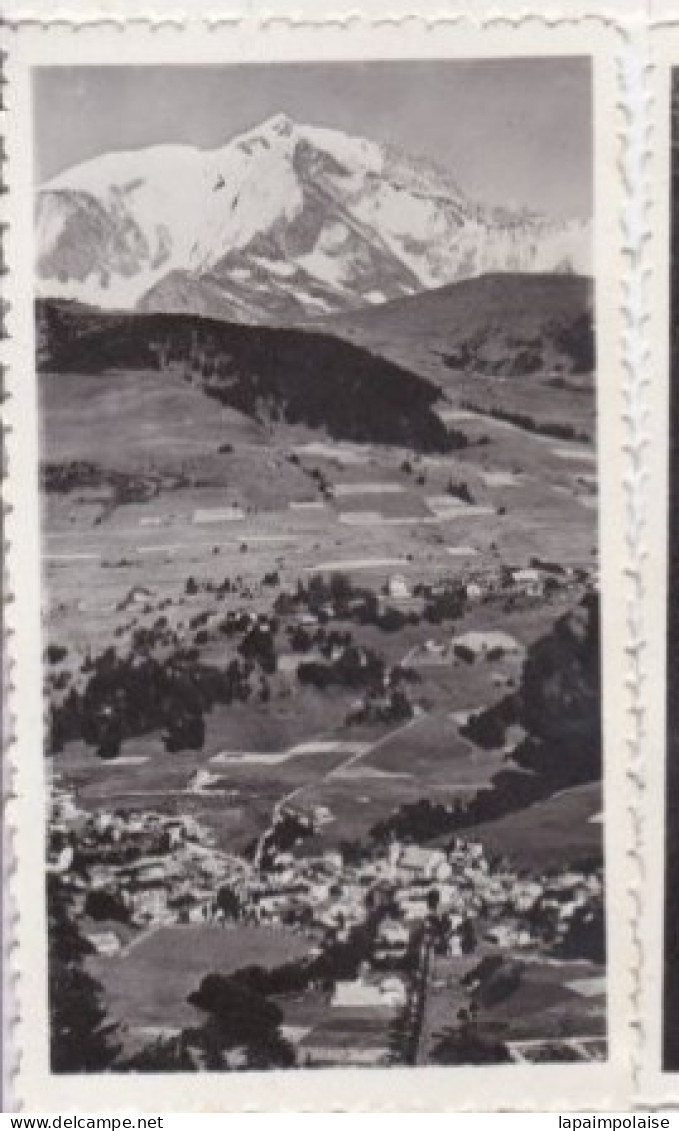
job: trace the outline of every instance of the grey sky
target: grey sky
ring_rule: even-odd
[[[584,58],[516,59],[508,60],[239,65],[219,67],[119,67],[45,68],[35,71],[34,108],[36,175],[38,182],[98,153],[172,141],[212,148],[280,110],[299,121],[331,127],[397,145],[411,153],[426,156],[449,169],[462,187],[475,198],[495,204],[525,206],[555,215],[592,215],[592,94],[590,61]]]

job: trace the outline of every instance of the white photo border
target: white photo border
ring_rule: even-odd
[[[15,738],[10,753],[15,791],[7,810],[17,852],[11,894],[17,906],[13,954],[18,1012],[13,1039],[19,1062],[11,1106],[29,1111],[356,1111],[623,1110],[630,1104],[630,1029],[634,955],[629,861],[632,845],[631,793],[625,754],[630,733],[626,657],[625,507],[622,487],[624,455],[623,277],[621,141],[625,118],[618,60],[624,38],[610,22],[597,19],[548,23],[532,18],[514,27],[500,20],[477,27],[465,22],[408,20],[407,24],[365,23],[297,25],[246,18],[226,28],[192,22],[184,27],[151,27],[135,22],[83,27],[65,24],[19,25],[10,32],[6,64],[7,234],[8,362],[8,478],[6,483],[8,563],[12,600],[8,613],[14,691],[9,704],[15,718]],[[608,950],[608,1061],[602,1064],[386,1069],[350,1069],[254,1073],[59,1076],[49,1073],[46,1003],[45,820],[43,757],[42,639],[37,405],[34,374],[31,83],[32,67],[122,64],[208,64],[251,61],[519,57],[589,55],[593,63],[594,98],[596,314],[598,361],[598,432],[605,756],[605,831]]]

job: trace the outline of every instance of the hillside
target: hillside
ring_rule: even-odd
[[[108,371],[159,370],[176,372],[224,405],[262,423],[284,422],[318,428],[335,439],[400,444],[424,451],[446,451],[452,445],[446,427],[432,409],[440,394],[432,383],[357,346],[321,333],[247,326],[183,315],[101,313],[64,303],[41,302],[37,312],[40,367],[47,371],[99,374]]]
[[[584,807],[587,823],[600,810],[602,765],[599,598],[591,591],[573,608],[558,618],[548,632],[530,644],[517,690],[470,718],[460,733],[482,751],[507,749],[501,767],[489,783],[451,814],[434,801],[404,806],[373,830],[378,838],[413,835],[419,826],[431,840],[460,829],[470,829],[515,853],[523,832],[523,856],[536,852],[530,836],[544,834],[539,827],[560,825],[560,852],[568,839],[568,824],[563,822],[562,809],[570,811],[573,841],[583,847],[582,827]],[[600,854],[600,827],[588,828],[585,853]],[[512,730],[524,736],[517,741],[511,740]]]
[[[538,372],[567,375],[590,375],[595,364],[592,279],[574,274],[516,274],[491,274],[442,287],[411,298],[325,320],[325,325],[339,335],[447,385],[461,375],[518,377]]]
[[[127,152],[103,154],[52,178],[36,192],[37,287],[39,295],[75,299],[108,308],[183,311],[259,323],[296,320],[373,306],[487,272],[586,272],[590,269],[591,235],[588,220],[549,218],[522,210],[492,209],[466,196],[447,170],[371,140],[295,122],[280,113],[217,149],[205,151],[190,145],[160,145]]]

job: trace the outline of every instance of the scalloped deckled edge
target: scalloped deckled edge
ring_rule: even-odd
[[[15,1057],[11,1037],[14,1009],[12,974],[12,947],[14,914],[11,881],[14,866],[13,832],[6,819],[7,799],[11,795],[13,768],[9,753],[12,741],[13,717],[11,709],[12,669],[11,647],[13,631],[10,626],[12,596],[5,520],[10,508],[4,497],[4,487],[9,473],[7,440],[8,426],[5,420],[5,410],[9,397],[9,366],[6,362],[6,343],[10,336],[10,303],[4,292],[9,269],[6,263],[6,243],[7,227],[2,206],[7,191],[6,158],[2,124],[7,115],[5,66],[7,53],[0,50],[0,539],[2,556],[0,586],[0,732],[0,1008],[0,1110],[7,1111],[11,1096],[11,1082],[15,1068]]]
[[[646,336],[647,310],[649,185],[647,173],[650,154],[649,92],[647,82],[649,63],[644,39],[635,36],[620,62],[621,88],[626,95],[621,102],[626,115],[621,171],[626,187],[621,225],[626,267],[621,283],[621,302],[624,321],[622,363],[626,377],[624,388],[626,438],[625,443],[626,561],[625,574],[628,584],[626,608],[628,674],[627,679],[630,734],[627,746],[630,799],[629,891],[631,931],[636,958],[632,971],[632,1018],[633,1046],[630,1051],[633,1086],[636,1091],[642,1065],[645,1030],[641,1004],[644,964],[643,943],[639,928],[644,907],[643,806],[645,796],[643,779],[644,739],[647,733],[644,662],[646,644],[643,602],[645,592],[644,571],[647,554],[644,540],[648,482],[643,460],[650,440],[646,430],[649,345]]]
[[[628,122],[635,123],[634,101],[629,102],[634,66],[624,69],[625,58],[633,64],[637,26],[620,17],[620,9],[553,16],[529,11],[508,15],[496,10],[478,19],[469,11],[441,12],[431,16],[411,12],[366,16],[355,11],[321,17],[266,11],[255,17],[249,12],[238,15],[187,14],[169,17],[150,13],[130,18],[125,14],[102,9],[93,13],[90,5],[86,19],[79,13],[63,14],[50,9],[48,15],[35,8],[4,17],[9,33],[31,26],[45,31],[65,26],[75,31],[107,26],[139,26],[151,31],[201,24],[208,32],[248,22],[263,32],[283,23],[288,29],[331,26],[403,27],[414,22],[424,29],[464,24],[480,29],[497,27],[514,28],[533,23],[550,29],[587,23],[603,25],[620,33],[619,106]],[[625,422],[628,440],[625,446],[629,467],[625,482],[631,567],[625,570],[631,584],[626,609],[629,701],[625,713],[631,720],[628,774],[640,800],[642,786],[639,769],[644,737],[643,686],[643,623],[638,608],[638,597],[643,591],[643,535],[644,473],[641,465],[645,442],[643,438],[643,378],[636,364],[648,354],[642,346],[635,352],[635,336],[644,323],[643,295],[637,287],[627,288],[625,278],[621,284],[620,300],[627,330],[621,343],[627,377]],[[636,867],[636,878],[629,883],[629,929],[637,932],[642,872],[638,807],[630,805],[630,825],[635,829],[629,855]],[[631,262],[638,267],[644,252],[643,220],[633,193],[629,197],[621,224]],[[619,172],[636,185],[647,153],[637,134],[622,132],[627,143]],[[637,960],[633,972],[635,991],[632,1001],[637,1017],[639,1012],[638,991],[642,969],[641,943],[636,933]],[[349,1106],[333,1107],[336,1111],[365,1111],[358,1096]],[[632,1079],[639,1069],[639,1055],[628,1049]],[[603,1094],[599,1110],[615,1110],[611,1095]],[[451,1111],[503,1110],[468,1106],[445,1108]],[[5,638],[11,650],[11,612],[9,608]],[[529,1102],[514,1110],[525,1112],[543,1110]],[[10,1070],[16,1075],[20,1049],[13,1053]],[[389,1097],[385,1095],[379,1110],[385,1112],[399,1110],[389,1106]],[[4,938],[4,956],[7,960],[13,940]],[[568,1104],[556,1101],[549,1110],[568,1110]],[[639,1051],[644,1043],[641,1022],[637,1026]],[[4,757],[5,773],[12,773],[11,757]],[[5,877],[14,870],[11,860],[5,862]],[[283,1106],[278,1111],[295,1111],[301,1109]],[[261,1105],[242,1110],[262,1112]],[[12,311],[8,310],[8,322],[11,336]],[[7,908],[11,925],[18,921]],[[640,15],[639,6],[633,5],[635,14]],[[375,7],[371,0],[365,0],[366,6]],[[419,1112],[416,1099],[411,1109]],[[311,1106],[302,1110],[319,1111]]]
[[[551,28],[593,21],[623,30],[633,28],[640,18],[645,21],[647,0],[609,0],[605,3],[593,3],[589,0],[536,0],[540,10],[520,0],[456,0],[456,4],[443,3],[434,8],[429,0],[421,0],[422,10],[414,10],[412,0],[358,0],[342,6],[335,0],[298,0],[294,3],[270,1],[265,5],[256,0],[248,0],[237,8],[231,0],[208,0],[198,11],[184,0],[158,0],[142,5],[134,0],[100,0],[98,7],[87,0],[73,0],[58,7],[47,0],[25,5],[19,0],[5,0],[2,22],[10,31],[29,26],[48,28],[56,26],[70,27],[76,34],[79,29],[110,25],[125,28],[136,25],[158,30],[201,24],[210,31],[251,22],[264,32],[277,25],[293,30],[328,27],[349,28],[356,25],[368,28],[405,26],[414,23],[429,29],[463,22],[481,29],[499,24],[512,28],[533,22]]]
[[[7,818],[8,803],[13,791],[14,766],[10,755],[14,736],[13,693],[12,671],[13,667],[12,646],[15,630],[12,626],[12,593],[7,522],[13,508],[6,498],[5,485],[9,484],[9,424],[6,417],[10,398],[10,367],[7,355],[7,343],[11,338],[11,306],[4,283],[9,276],[7,253],[9,227],[3,206],[9,189],[7,170],[8,160],[2,126],[8,115],[6,65],[8,52],[0,50],[0,434],[0,536],[2,552],[2,575],[0,582],[0,674],[2,701],[0,711],[0,894],[0,938],[1,954],[0,977],[0,1100],[3,1112],[11,1109],[12,1083],[18,1069],[18,1053],[13,1047],[12,1032],[17,1019],[17,1004],[15,998],[15,975],[12,967],[18,911],[12,889],[12,877],[15,872],[14,831]]]

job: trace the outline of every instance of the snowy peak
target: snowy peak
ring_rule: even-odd
[[[187,145],[160,145],[134,151],[106,154],[58,174],[38,190],[36,205],[38,290],[43,295],[67,297],[106,307],[184,310],[252,321],[277,321],[340,311],[375,304],[490,271],[589,271],[590,235],[586,222],[554,222],[527,214],[488,209],[466,197],[450,174],[391,148],[335,130],[300,124],[281,112],[210,152]]]
[[[291,136],[295,128],[294,122],[284,112],[279,112],[263,122],[257,131],[266,134],[272,134],[279,137],[287,137]]]

